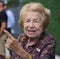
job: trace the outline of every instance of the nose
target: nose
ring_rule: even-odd
[[[32,22],[30,22],[29,26],[30,28],[34,28],[34,23]]]

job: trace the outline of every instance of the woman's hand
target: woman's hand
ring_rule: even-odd
[[[31,55],[26,52],[21,45],[21,43],[14,38],[8,31],[4,30],[5,34],[6,33],[8,37],[7,41],[5,45],[9,50],[13,51],[23,59],[31,59]]]
[[[8,49],[15,52],[16,54],[21,55],[22,53],[23,51],[24,53],[24,50],[19,41],[16,41],[18,40],[14,38],[8,31],[5,30],[3,31],[7,34],[8,38],[5,45]]]

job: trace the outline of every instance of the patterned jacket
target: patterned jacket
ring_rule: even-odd
[[[28,39],[29,38],[25,36],[25,34],[20,35],[19,37],[19,41],[22,45],[22,46],[26,52],[27,52],[32,55],[32,59],[55,59],[55,48],[56,42],[53,36],[49,35],[44,32],[43,34],[42,32],[42,34],[36,43],[31,46],[30,45],[27,49],[26,46]],[[21,59],[20,56],[19,56],[14,53],[12,53],[12,55],[13,59]]]

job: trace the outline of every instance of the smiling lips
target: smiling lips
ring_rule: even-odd
[[[35,34],[36,30],[28,30],[28,34],[32,35]]]

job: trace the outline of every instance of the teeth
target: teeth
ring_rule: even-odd
[[[35,32],[35,30],[29,30],[27,31]]]

